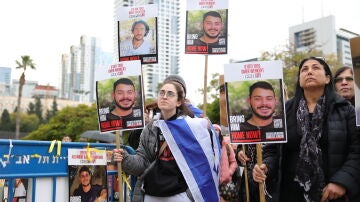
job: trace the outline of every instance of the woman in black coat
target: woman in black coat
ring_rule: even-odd
[[[329,66],[323,59],[311,57],[302,61],[299,67],[298,79],[295,96],[286,103],[287,135],[288,141],[285,145],[269,144],[264,147],[264,164],[255,166],[253,170],[253,180],[260,183],[277,178],[278,182],[277,194],[280,202],[315,202],[336,201],[353,202],[360,201],[360,130],[355,125],[355,114],[353,106],[334,91],[333,80]]]

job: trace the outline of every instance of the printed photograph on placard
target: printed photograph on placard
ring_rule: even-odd
[[[118,8],[118,25],[118,45],[119,61],[141,60],[142,64],[146,64],[157,63],[157,7],[153,5],[141,5],[143,6],[126,7],[122,7]]]
[[[253,142],[281,141],[285,139],[283,110],[281,96],[282,87],[281,86],[282,80],[277,80],[267,80],[245,81],[231,82],[227,83],[229,114],[229,124],[233,140],[237,140],[250,143]]]
[[[28,179],[26,178],[15,178],[15,182],[13,196],[13,201],[20,202],[26,202],[27,200],[28,181]]]
[[[100,131],[103,132],[140,128],[144,128],[143,103],[141,72],[141,65],[139,61],[129,61],[112,65],[107,69],[98,70],[96,85],[97,105]]]
[[[96,201],[106,202],[108,201],[107,180],[106,150],[95,150],[88,151],[88,149],[68,149],[68,160],[69,182],[69,201],[72,202],[98,202]]]
[[[188,54],[227,54],[227,30],[228,14],[227,1],[219,0],[208,1],[188,1],[186,19],[186,30],[185,53]]]
[[[227,104],[228,118],[231,142],[235,143],[250,144],[272,142],[286,142],[286,125],[284,113],[284,93],[282,74],[276,78],[276,73],[282,73],[282,70],[276,70],[276,67],[282,67],[280,63],[255,62],[253,63],[241,63],[232,65],[225,68],[225,82]]]
[[[118,181],[117,164],[112,161],[112,151],[107,151],[107,170],[108,174],[107,179],[108,199],[111,202],[118,202],[119,200],[119,190]]]
[[[128,76],[124,77],[113,78],[101,81],[97,81],[96,86],[97,84],[98,96],[102,99],[98,100],[99,113],[101,113],[100,118],[100,123],[101,131],[109,131],[123,129],[130,129],[144,126],[143,125],[142,100],[140,84],[141,82],[141,76]]]
[[[156,18],[149,18],[145,19],[137,18],[138,19],[133,19],[119,23],[119,29],[121,32],[119,33],[120,43],[120,57],[139,55],[156,54]]]

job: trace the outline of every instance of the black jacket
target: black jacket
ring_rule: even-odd
[[[328,112],[325,118],[325,123],[322,137],[320,141],[320,145],[323,155],[323,167],[326,184],[330,182],[342,185],[346,188],[346,196],[350,202],[360,201],[360,128],[355,126],[355,112],[353,106],[340,96],[333,94],[325,98],[328,99],[327,108]],[[273,194],[280,194],[280,201],[284,201],[291,199],[290,201],[303,201],[303,199],[295,196],[302,196],[302,194],[295,191],[297,185],[293,180],[297,161],[299,153],[299,149],[301,137],[297,132],[297,126],[296,113],[298,104],[293,98],[286,103],[286,117],[288,142],[285,144],[269,144],[265,146],[263,151],[264,162],[267,166],[269,170],[268,176],[268,180],[277,180],[277,188],[278,192]],[[335,201],[346,201],[344,198]]]

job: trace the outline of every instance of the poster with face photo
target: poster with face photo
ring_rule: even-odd
[[[28,183],[28,179],[26,178],[15,178],[14,181],[15,182],[14,189],[13,201],[20,202],[24,202],[28,201],[27,198]]]
[[[120,7],[118,8],[116,16],[118,24],[118,45],[119,61],[140,60],[142,64],[148,64],[157,63],[158,58],[157,53],[158,53],[157,40],[157,4],[150,4],[148,5],[144,5],[129,7]]]
[[[282,61],[255,61],[257,62],[236,63],[225,65],[224,70],[225,87],[228,117],[228,122],[230,133],[230,138],[232,143],[251,144],[272,142],[273,143],[287,142],[286,129],[286,124],[284,112],[284,97]]]
[[[350,43],[352,59],[353,66],[354,86],[355,101],[356,121],[356,125],[359,126],[360,126],[360,37],[357,37],[350,39]]]
[[[228,18],[228,0],[188,0],[187,3],[186,26],[185,54],[227,54],[227,47],[228,43],[227,40],[228,24],[227,26]]]
[[[99,150],[89,148],[91,149],[68,149],[68,160],[69,182],[69,202],[95,202],[99,201],[106,202],[108,201],[107,180],[107,159],[105,150]]]
[[[144,128],[144,115],[143,117],[144,108],[142,88],[141,64],[139,60],[133,61],[121,62],[111,65],[108,68],[96,69],[96,85],[97,107],[100,132],[103,132],[141,128]]]

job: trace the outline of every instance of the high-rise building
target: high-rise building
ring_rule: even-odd
[[[70,97],[70,85],[71,77],[70,62],[70,58],[69,54],[62,54],[61,63],[61,80],[59,96],[61,98],[69,99]]]
[[[86,102],[91,102],[96,99],[95,84],[95,68],[105,68],[113,62],[113,58],[111,53],[106,53],[101,50],[99,42],[96,38],[92,37],[80,36],[80,45],[78,46],[73,45],[70,49],[70,54],[62,54],[62,64],[61,76],[62,74],[60,97],[61,98],[77,101]]]
[[[352,66],[352,61],[350,43],[350,39],[356,37],[360,35],[347,30],[342,28],[340,28],[337,33],[337,51],[339,60],[342,61],[343,64],[348,66]]]
[[[306,51],[311,49],[315,49],[320,50],[326,55],[332,54],[337,56],[339,62],[343,64],[343,65],[352,66],[350,47],[349,39],[360,35],[344,29],[336,30],[335,23],[335,17],[331,15],[326,17],[318,19],[308,22],[293,26],[289,28],[289,35],[290,43],[294,45],[297,51]]]
[[[143,78],[145,98],[156,98],[159,83],[163,81],[169,74],[179,74],[180,36],[180,0],[115,0],[115,13],[117,8],[123,6],[135,6],[147,4],[158,4],[158,24],[157,28],[158,38],[158,64],[143,65]],[[115,24],[115,36],[114,40],[116,45],[114,47],[116,53],[118,53],[117,48],[118,48],[117,41],[118,43],[117,30],[117,21]]]
[[[0,67],[0,94],[5,96],[6,95],[8,96],[10,93],[11,75],[11,68],[7,67]]]

